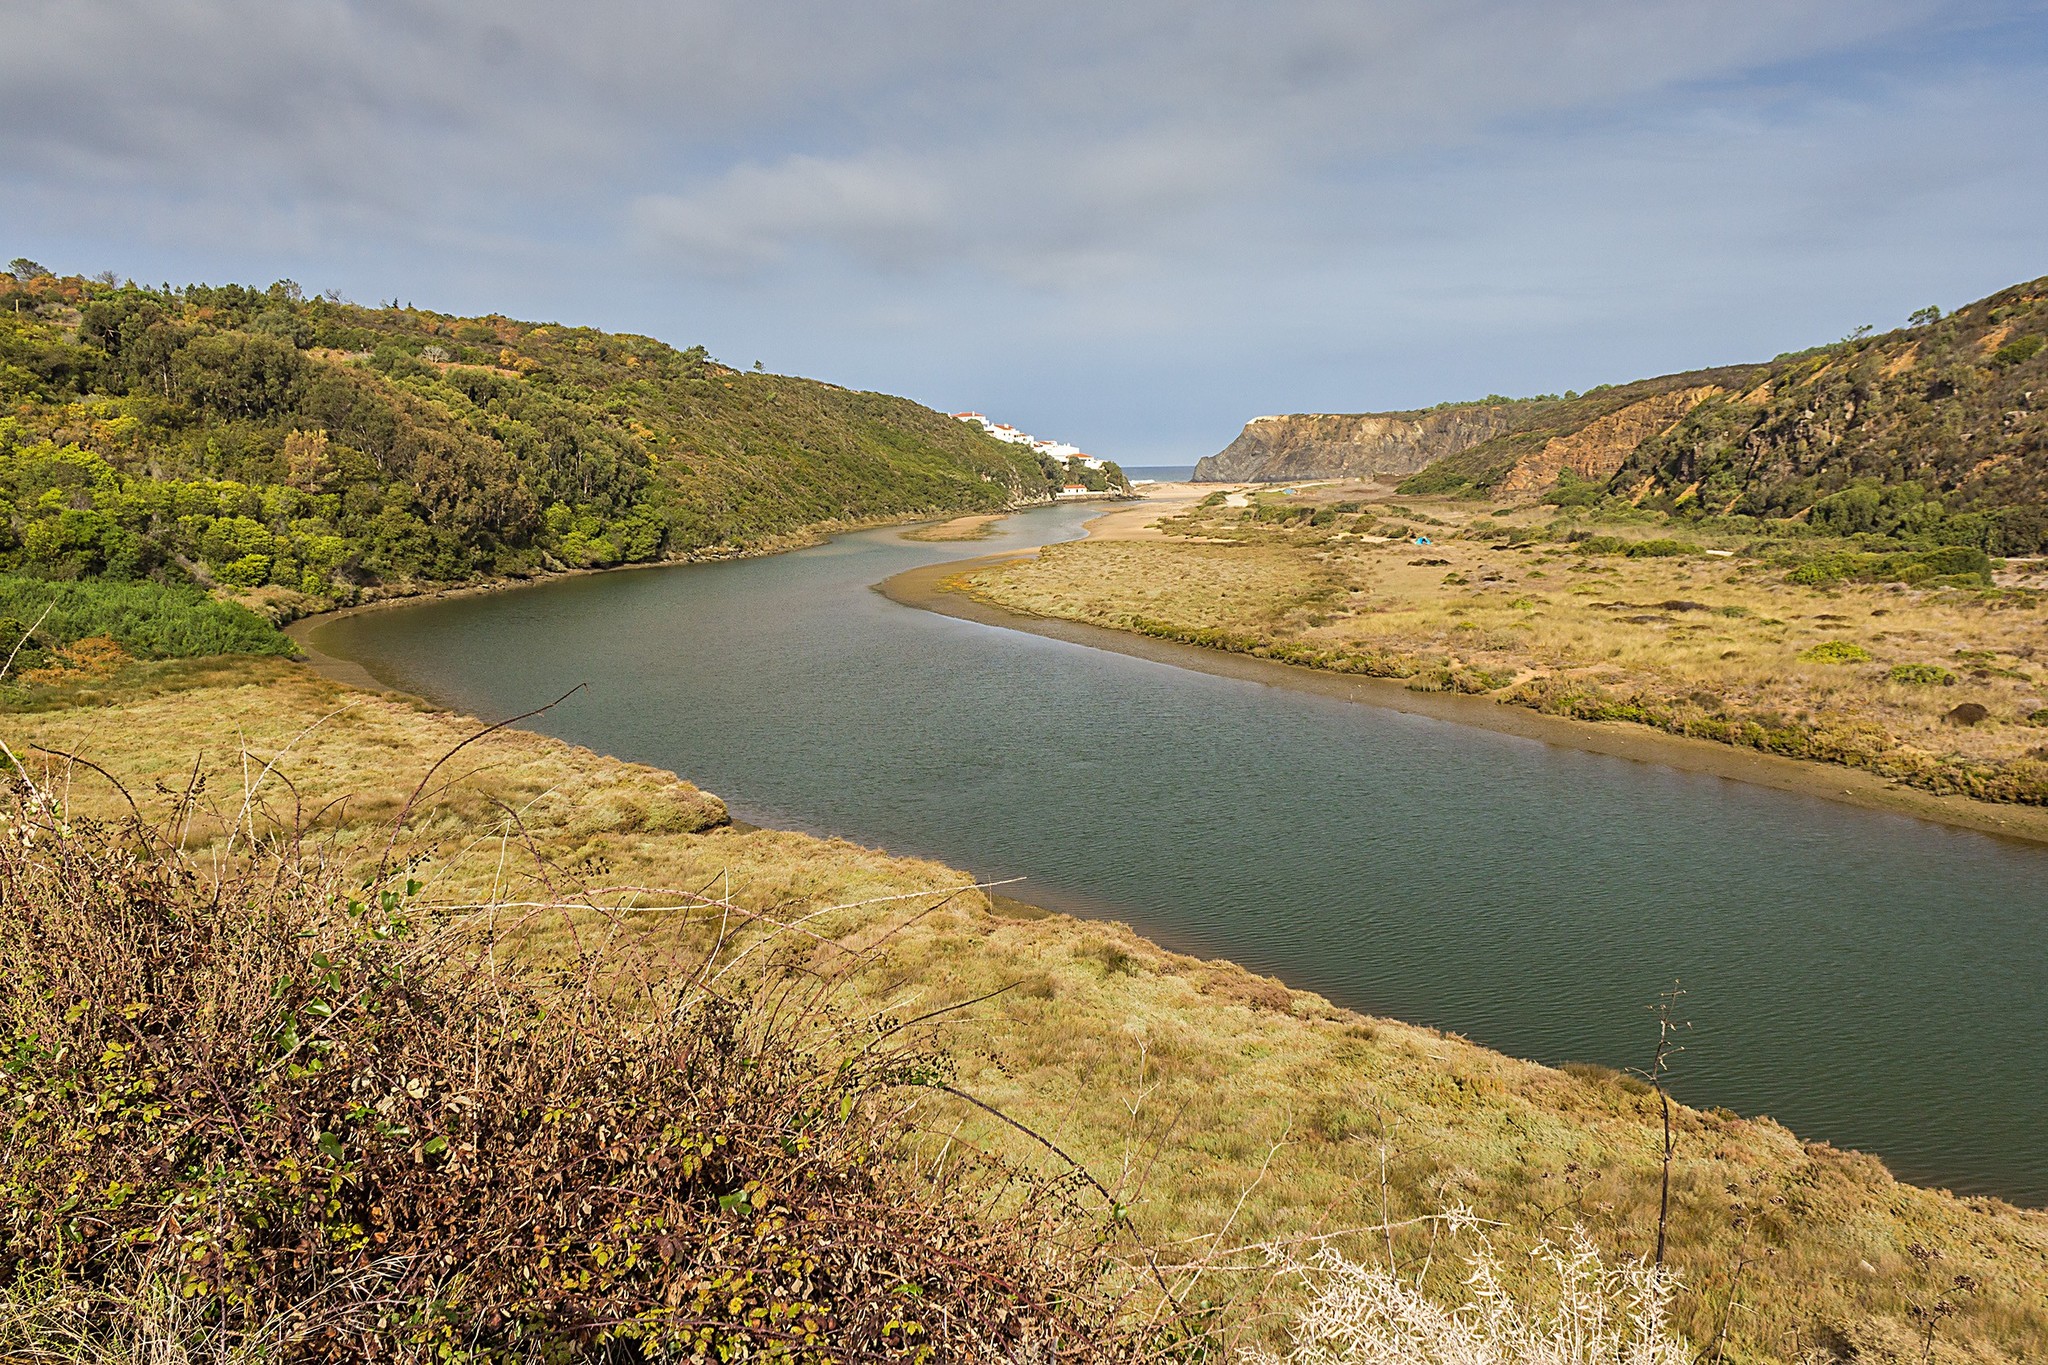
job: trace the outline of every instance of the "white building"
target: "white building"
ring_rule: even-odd
[[[1061,460],[1079,459],[1090,470],[1101,470],[1106,462],[1083,452],[1080,448],[1069,443],[1034,437],[1007,424],[997,424],[980,412],[964,411],[950,414],[955,420],[976,424],[994,438],[1008,443],[1028,445],[1039,455]]]

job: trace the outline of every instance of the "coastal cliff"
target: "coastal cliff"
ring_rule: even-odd
[[[1512,404],[1474,404],[1429,411],[1376,414],[1302,414],[1253,418],[1228,448],[1197,463],[1194,480],[1235,482],[1337,477],[1405,477],[1439,459],[1514,429]]]

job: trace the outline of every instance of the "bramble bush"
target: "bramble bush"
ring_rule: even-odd
[[[713,990],[689,970],[634,982],[615,955],[519,960],[500,942],[411,910],[412,884],[350,899],[313,850],[286,845],[220,865],[184,860],[167,833],[69,818],[33,789],[9,802],[0,847],[0,1356],[89,1339],[124,1350],[155,1339],[170,1359],[301,1361],[747,1360],[797,1362],[1127,1359],[1137,1347],[1117,1317],[1110,1219],[1078,1213],[1069,1186],[971,1163],[920,1176],[902,1160],[921,1093],[947,1076],[946,1060],[912,1030],[839,1019],[811,975],[761,979],[754,990]]]

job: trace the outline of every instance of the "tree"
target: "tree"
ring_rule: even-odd
[[[333,472],[328,455],[329,442],[326,431],[293,429],[285,438],[283,448],[288,484],[303,491],[319,491]]]
[[[25,257],[17,257],[10,261],[7,268],[17,281],[26,282],[38,277],[50,275],[50,271],[38,263]]]
[[[1930,325],[1941,320],[1944,315],[1939,307],[1931,305],[1917,310],[1910,315],[1908,321],[1910,326],[1919,327]]]

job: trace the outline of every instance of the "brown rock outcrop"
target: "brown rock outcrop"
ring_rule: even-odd
[[[1275,481],[1318,478],[1402,478],[1435,461],[1510,430],[1514,424],[1507,406],[1474,404],[1429,411],[1385,414],[1304,414],[1258,417],[1247,423],[1240,435],[1225,450],[1199,461],[1192,476],[1198,481]]]
[[[1506,497],[1530,495],[1551,486],[1565,470],[1592,481],[1604,481],[1615,475],[1638,445],[1671,429],[1699,404],[1725,391],[1711,384],[1655,395],[1594,420],[1571,434],[1550,439],[1536,452],[1517,461],[1497,490]]]

